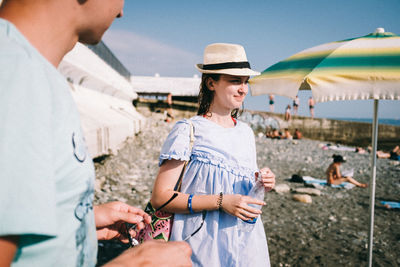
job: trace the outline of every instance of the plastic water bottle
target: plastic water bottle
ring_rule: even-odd
[[[248,195],[250,197],[257,199],[261,201],[264,201],[265,191],[265,189],[261,180],[257,179],[255,184],[251,189]],[[239,230],[244,232],[248,232],[252,231],[257,220],[258,216],[257,217],[245,221],[240,219],[238,221],[238,226]],[[262,205],[252,204],[248,204],[248,205],[257,209],[261,210]],[[260,172],[259,176],[259,178],[261,174]]]

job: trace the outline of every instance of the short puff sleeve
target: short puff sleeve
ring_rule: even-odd
[[[190,124],[189,120],[185,119],[180,121],[175,124],[173,128],[169,134],[162,147],[159,159],[159,167],[163,164],[164,160],[170,160],[172,159],[184,161],[189,161],[191,153],[190,148]]]

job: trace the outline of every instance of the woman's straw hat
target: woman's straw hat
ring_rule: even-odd
[[[261,73],[251,70],[249,62],[247,60],[246,54],[243,46],[235,44],[221,43],[215,43],[207,46],[204,51],[204,55],[203,64],[196,64],[196,68],[202,73],[226,74],[238,76],[245,76],[258,75]]]

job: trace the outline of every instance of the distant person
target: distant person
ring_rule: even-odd
[[[269,108],[270,112],[272,112],[273,114],[274,110],[274,96],[273,94],[269,94]]]
[[[0,266],[95,266],[97,258],[97,239],[118,239],[124,242],[129,241],[125,222],[136,224],[139,230],[152,219],[141,210],[120,202],[114,202],[93,206],[95,176],[93,162],[87,150],[76,105],[72,98],[69,85],[65,78],[57,71],[57,67],[65,54],[73,48],[77,41],[88,44],[94,44],[100,41],[103,34],[116,17],[122,16],[123,0],[106,1],[78,0],[43,0],[39,1],[19,0],[4,0],[0,8],[0,121],[2,126],[0,130],[0,182]],[[110,263],[114,266],[141,266],[145,265],[190,266],[191,247],[184,243],[162,243],[153,241],[127,251]]]
[[[338,185],[344,182],[348,182],[353,184],[359,187],[363,188],[367,187],[367,184],[364,184],[357,181],[350,176],[343,176],[341,171],[340,168],[342,163],[346,162],[345,158],[340,155],[335,155],[335,153],[332,157],[334,162],[330,164],[326,171],[327,179],[327,183],[330,185]]]
[[[315,102],[313,98],[311,97],[309,97],[308,103],[310,112],[311,118],[314,118],[314,114]]]
[[[399,146],[395,146],[389,153],[381,151],[377,151],[376,154],[378,158],[389,159],[396,160],[400,161],[400,148]]]
[[[281,139],[282,137],[282,133],[276,129],[273,129],[272,131],[271,138],[274,139]]]
[[[268,128],[267,130],[266,128],[265,137],[267,138],[271,138],[272,136],[273,129]]]
[[[283,138],[285,139],[292,140],[293,138],[293,137],[289,131],[289,130],[290,129],[286,128],[285,127],[284,132]]]
[[[296,128],[294,132],[293,137],[295,139],[302,139],[302,133]]]
[[[166,117],[165,120],[166,122],[170,122],[174,119],[172,107],[172,94],[170,93],[168,93],[166,101],[167,101]]]
[[[202,74],[199,96],[199,108],[196,116],[177,122],[164,143],[159,158],[160,167],[152,192],[151,202],[156,209],[169,201],[175,192],[174,188],[186,160],[191,159],[186,168],[181,191],[163,210],[175,213],[171,236],[171,240],[187,240],[193,249],[192,261],[194,266],[241,266],[264,267],[270,265],[267,242],[262,221],[258,218],[251,232],[241,232],[238,220],[247,220],[258,217],[261,211],[248,205],[251,204],[266,205],[263,201],[247,196],[254,183],[257,171],[256,149],[253,130],[246,124],[236,119],[248,91],[248,80],[250,75],[258,75],[255,71],[251,70],[243,47],[235,44],[216,43],[208,45],[204,52],[204,64],[198,64],[197,68]],[[273,189],[276,176],[267,168],[262,168],[259,173],[266,191]],[[194,126],[194,146],[190,151],[190,125]]]
[[[367,153],[367,152],[364,148],[360,147],[356,147],[355,150],[356,153],[363,154]]]
[[[293,101],[293,109],[294,115],[297,115],[298,114],[298,110],[300,102],[298,95],[296,95],[295,99]]]
[[[286,121],[290,121],[291,117],[291,106],[289,105],[287,105],[285,112],[285,119]]]
[[[282,137],[282,133],[276,129],[274,128],[271,129],[267,131],[266,130],[266,135],[264,135],[268,138],[275,139],[281,139]]]

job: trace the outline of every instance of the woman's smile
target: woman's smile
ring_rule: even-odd
[[[241,93],[234,95],[234,97],[237,101],[242,102],[243,102],[246,95],[245,93]]]

